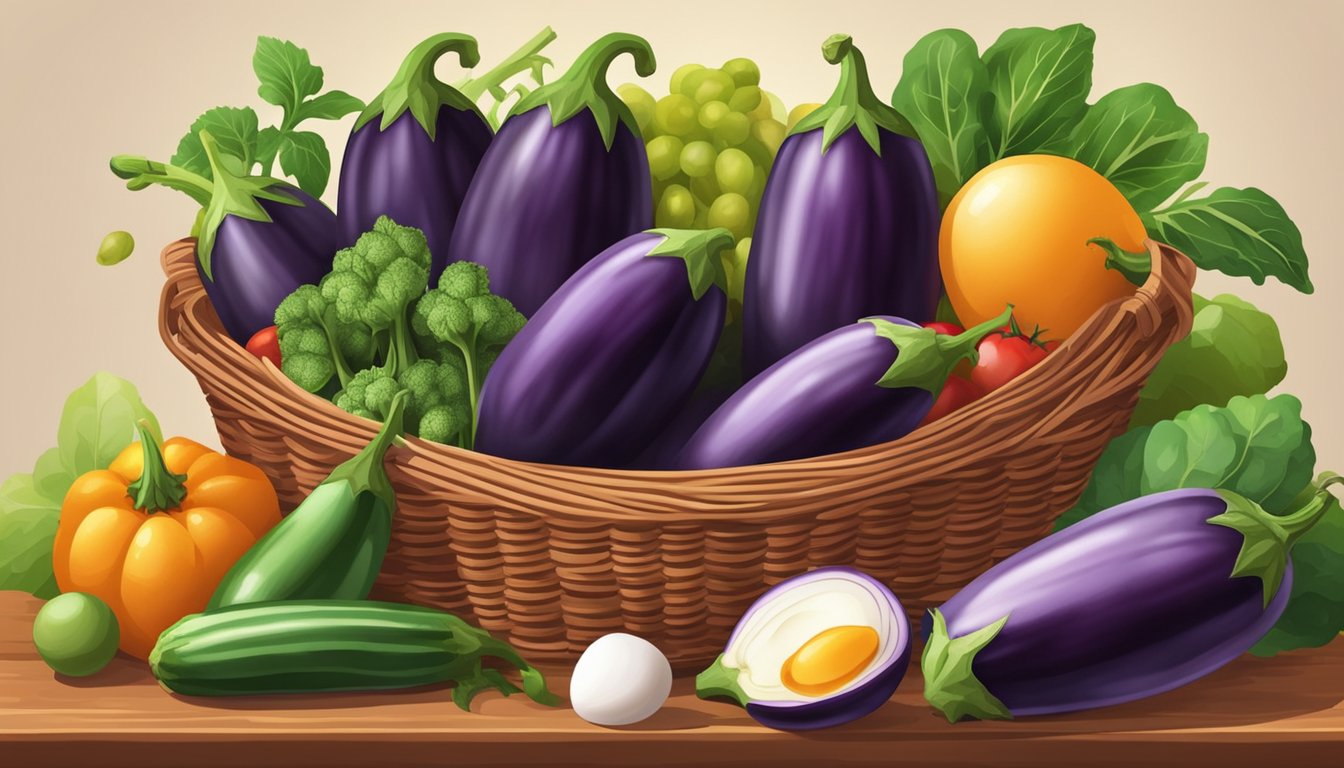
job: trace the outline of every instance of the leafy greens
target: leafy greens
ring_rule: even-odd
[[[937,30],[920,39],[906,56],[904,69],[891,103],[913,124],[930,158],[941,202],[945,205],[978,170],[1003,157],[1033,153],[1055,154],[1078,159],[1110,179],[1141,215],[1150,234],[1186,253],[1201,267],[1261,282],[1270,276],[1307,294],[1313,291],[1300,232],[1275,199],[1258,189],[1219,188],[1206,197],[1194,197],[1206,184],[1192,184],[1167,206],[1159,207],[1203,172],[1209,138],[1161,86],[1143,83],[1116,89],[1089,105],[1095,34],[1077,23],[1054,30],[1031,28],[1007,30],[980,55],[968,34],[954,29]]]

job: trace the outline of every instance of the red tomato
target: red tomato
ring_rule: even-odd
[[[934,422],[944,417],[978,399],[984,394],[981,388],[973,382],[959,376],[954,375],[949,377],[929,412],[921,422],[919,426]]]
[[[965,329],[956,324],[947,322],[935,321],[923,323],[923,327],[933,329],[937,334],[942,335],[954,336],[962,334]],[[972,365],[969,360],[964,359],[957,364],[953,371],[954,375],[966,378],[970,376]]]
[[[281,364],[281,357],[276,326],[270,326],[262,329],[252,336],[245,346],[246,350],[259,358],[268,359],[278,368]]]
[[[992,333],[981,340],[977,348],[979,359],[969,378],[986,393],[994,391],[1035,365],[1047,356],[1051,350],[1048,344],[1043,345],[1026,336],[1005,331]]]

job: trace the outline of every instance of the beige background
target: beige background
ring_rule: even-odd
[[[185,195],[157,188],[131,194],[106,168],[111,154],[136,153],[166,160],[197,113],[218,104],[257,107],[265,125],[279,113],[259,100],[249,58],[258,33],[293,39],[325,70],[327,84],[367,99],[379,91],[411,46],[431,33],[452,30],[477,35],[485,62],[493,63],[548,23],[560,34],[547,52],[563,66],[596,35],[617,29],[639,33],[651,40],[662,66],[649,88],[664,93],[671,70],[688,60],[712,64],[743,54],[760,63],[764,85],[790,103],[824,100],[836,75],[817,53],[821,40],[834,31],[852,32],[868,58],[875,87],[885,97],[898,78],[902,56],[920,35],[945,26],[963,27],[985,47],[1006,27],[1085,22],[1098,32],[1093,95],[1140,80],[1162,83],[1212,137],[1206,178],[1216,185],[1259,186],[1279,199],[1303,231],[1318,293],[1306,298],[1283,286],[1201,274],[1199,291],[1239,293],[1279,319],[1291,368],[1282,389],[1302,397],[1323,466],[1344,470],[1344,418],[1338,327],[1344,317],[1344,264],[1330,231],[1341,223],[1341,94],[1344,2],[1227,3],[1120,0],[1112,2],[748,2],[728,0],[643,3],[475,2],[71,2],[0,1],[0,224],[0,326],[5,354],[1,364],[0,477],[29,469],[37,455],[52,444],[64,396],[100,368],[135,380],[167,431],[213,442],[214,427],[195,382],[161,346],[155,325],[161,278],[157,256],[162,245],[186,233],[195,211]],[[115,228],[132,231],[140,247],[132,260],[110,270],[92,260],[102,235]],[[349,120],[321,128],[338,165]],[[634,76],[627,59],[614,67],[614,84]],[[445,61],[440,75],[454,80],[460,73]],[[334,200],[335,169],[327,200]]]

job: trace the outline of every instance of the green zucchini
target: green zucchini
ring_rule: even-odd
[[[321,600],[254,603],[185,617],[162,633],[148,660],[160,684],[174,693],[198,696],[218,696],[396,689],[453,682],[453,701],[465,710],[476,693],[493,688],[507,695],[520,691],[499,670],[482,666],[482,659],[490,656],[520,671],[525,694],[539,703],[554,705],[559,700],[548,691],[542,673],[526,663],[510,645],[446,612],[416,606],[370,601]]]
[[[377,436],[356,456],[339,466],[296,508],[243,555],[223,578],[206,606],[208,610],[247,603],[294,599],[361,599],[367,596],[380,570],[390,539],[396,497],[383,465],[386,451],[402,430],[406,395],[403,391],[393,398],[386,420]]]

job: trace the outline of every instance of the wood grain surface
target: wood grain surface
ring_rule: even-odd
[[[445,688],[398,693],[210,699],[178,697],[158,687],[144,664],[120,655],[101,673],[85,680],[54,675],[41,661],[31,643],[31,622],[42,601],[21,593],[0,591],[0,767],[66,765],[102,768],[168,766],[455,766],[683,766],[993,765],[1000,766],[1258,765],[1270,768],[1340,765],[1344,754],[1344,643],[1269,659],[1246,657],[1194,684],[1149,700],[1096,711],[1007,722],[945,723],[922,700],[916,664],[893,700],[872,715],[850,725],[813,733],[780,733],[758,726],[735,705],[696,699],[690,678],[679,678],[665,707],[649,721],[620,729],[600,728],[579,720],[568,707],[544,708],[518,696],[480,695],[469,714],[454,707]],[[552,688],[563,695],[568,689],[565,669],[547,669]]]

